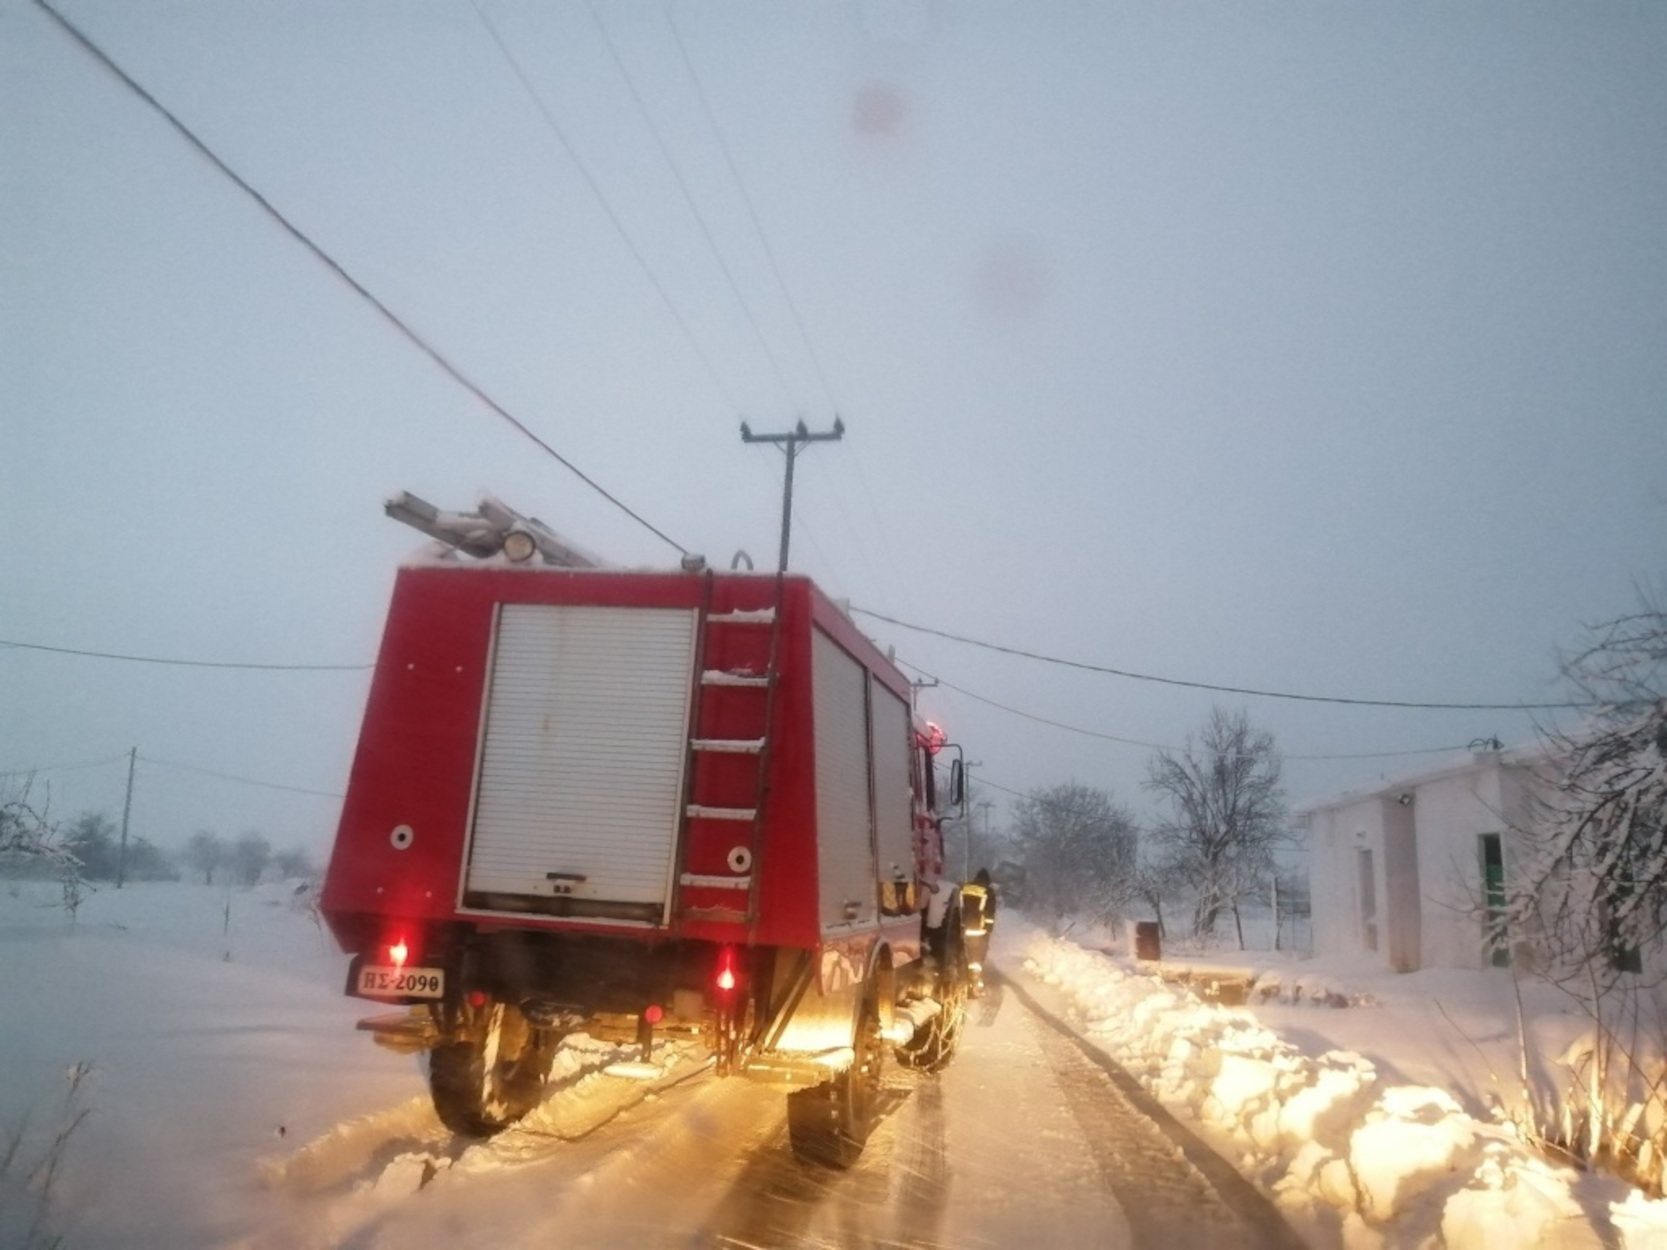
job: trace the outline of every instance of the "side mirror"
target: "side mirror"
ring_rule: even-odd
[[[965,782],[963,762],[959,757],[951,761],[950,786],[949,800],[951,805],[958,808],[964,806],[965,796]]]

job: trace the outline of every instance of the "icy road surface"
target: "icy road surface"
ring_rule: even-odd
[[[1010,989],[998,984],[975,1008],[957,1061],[935,1078],[892,1068],[884,1117],[859,1165],[846,1174],[798,1164],[787,1147],[783,1095],[738,1081],[717,1081],[691,1060],[653,1090],[593,1072],[554,1094],[528,1124],[488,1143],[464,1146],[447,1138],[419,1104],[339,1131],[271,1165],[276,1188],[293,1191],[295,1203],[255,1246],[325,1245],[662,1246],[780,1247],[1253,1246],[1299,1245],[1265,1202],[1225,1167],[1208,1180],[1108,1075]]]
[[[1173,1136],[1131,1106],[1127,1092],[1024,1001],[1051,992],[1024,978],[975,1003],[960,1056],[936,1078],[890,1067],[888,1108],[859,1166],[844,1174],[796,1164],[786,1144],[784,1096],[742,1081],[711,1078],[697,1050],[666,1047],[667,1073],[653,1085],[604,1075],[618,1051],[582,1039],[564,1049],[550,1096],[524,1124],[486,1143],[457,1140],[434,1119],[416,1060],[379,1050],[352,1026],[368,1005],[341,996],[345,963],[292,886],[229,891],[181,882],[99,890],[71,924],[52,882],[5,882],[0,902],[0,1135],[20,1143],[12,1167],[0,1170],[0,1246],[61,1243],[79,1250],[192,1248],[546,1246],[1257,1246],[1289,1239],[1268,1208],[1211,1155],[1194,1168]],[[81,1110],[48,1186],[27,1177]],[[91,1072],[71,1096],[63,1074],[83,1062]]]
[[[1515,1063],[1513,1006],[1483,974],[1380,978],[1357,1010],[1333,1011],[1333,971],[1278,963],[1281,1039],[1249,1009],[1215,1007],[1104,953],[1045,936],[1014,914],[998,929],[998,964],[1014,977],[976,1005],[961,1057],[937,1079],[893,1071],[889,1109],[862,1163],[847,1175],[799,1167],[787,1152],[781,1094],[708,1075],[696,1049],[665,1047],[666,1071],[652,1086],[605,1075],[619,1051],[579,1038],[564,1048],[548,1098],[522,1125],[488,1143],[458,1142],[434,1118],[416,1060],[380,1051],[352,1027],[370,1006],[341,994],[347,966],[295,883],[250,889],[142,883],[88,895],[72,922],[56,882],[0,880],[0,1248],[61,1244],[66,1250],[521,1245],[808,1245],[828,1246],[1277,1245],[1292,1240],[1254,1191],[1192,1137],[1203,1134],[1264,1188],[1317,1248],[1667,1246],[1667,1200],[1652,1201],[1613,1180],[1540,1159],[1484,1109],[1497,1083],[1468,1079],[1453,1054],[1486,1077]],[[1536,1015],[1557,1046],[1567,1044],[1561,1014]],[[1149,1103],[1154,1093],[1186,1127]]]

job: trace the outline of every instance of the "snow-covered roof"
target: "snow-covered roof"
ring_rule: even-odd
[[[1343,791],[1337,794],[1296,805],[1292,810],[1295,817],[1304,818],[1318,812],[1349,806],[1373,799],[1392,798],[1403,792],[1435,782],[1495,767],[1516,768],[1531,768],[1547,762],[1555,752],[1544,742],[1536,741],[1497,750],[1453,753],[1440,765],[1387,778],[1374,785]]]

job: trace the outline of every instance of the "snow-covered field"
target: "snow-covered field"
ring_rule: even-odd
[[[430,1112],[414,1062],[382,1052],[352,1028],[367,1006],[340,994],[346,964],[292,885],[228,890],[187,883],[105,887],[85,901],[73,926],[52,883],[0,881],[0,1245],[164,1247],[350,1245],[360,1224],[439,1173],[517,1171],[702,1070],[699,1055],[672,1053],[658,1085],[603,1076],[614,1051],[580,1043],[564,1053],[559,1086],[527,1133],[466,1147],[450,1139]],[[995,962],[1130,1069],[1270,1192],[1315,1245],[1667,1246],[1667,1218],[1614,1182],[1553,1167],[1533,1156],[1489,1111],[1515,1067],[1511,1005],[1488,974],[1383,975],[1306,963],[1280,965],[1280,986],[1247,1008],[1212,1007],[1116,958],[1048,938],[1015,916],[1003,921]],[[1576,1028],[1551,1002],[1537,1005],[1535,1027],[1553,1052]],[[479,1202],[503,1203],[507,1189],[481,1185]]]
[[[0,1248],[49,1244],[58,1235],[67,1247],[333,1246],[349,1240],[356,1219],[418,1189],[424,1170],[513,1168],[539,1149],[577,1137],[701,1066],[698,1060],[663,1047],[663,1082],[598,1080],[591,1075],[624,1055],[582,1038],[563,1052],[553,1077],[564,1093],[542,1108],[530,1133],[464,1148],[438,1123],[415,1065],[376,1047],[353,1025],[376,1007],[343,995],[347,965],[295,883],[230,890],[186,883],[133,883],[119,891],[104,885],[84,901],[72,926],[55,883],[0,880],[0,1163]],[[314,1202],[354,1189],[353,1201]]]
[[[105,885],[84,901],[72,928],[53,883],[0,881],[0,1107],[0,1142],[22,1130],[22,1144],[0,1183],[0,1245],[22,1245],[36,1219],[74,1246],[219,1245],[241,1228],[259,1197],[257,1162],[289,1142],[305,1142],[341,1120],[410,1097],[411,1080],[352,1032],[359,1006],[340,995],[346,966],[291,885],[232,891],[189,884],[131,884],[119,891]],[[21,1183],[80,1108],[89,1112],[64,1145],[52,1185]],[[65,1073],[83,1063],[91,1066],[70,1107]]]

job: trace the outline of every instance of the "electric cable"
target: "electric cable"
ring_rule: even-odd
[[[116,755],[96,760],[66,764],[44,765],[31,768],[0,771],[0,778],[8,778],[33,775],[41,773],[77,771],[104,766],[119,762],[126,761],[129,757],[127,751]]]
[[[758,210],[677,25],[675,15],[669,3],[664,11],[668,26],[691,81],[703,113],[724,157],[730,176],[747,211],[750,222],[809,359],[821,390],[831,409],[837,414],[840,406],[820,357],[782,270]],[[902,592],[907,595],[907,584],[897,566],[890,534],[886,531],[863,465],[860,453],[853,447],[851,451],[861,485],[882,540],[881,546],[893,577]],[[859,547],[859,555],[872,570],[873,564],[852,526],[849,531]],[[842,502],[835,496],[843,515],[845,510]]]
[[[171,658],[70,648],[0,639],[0,648],[12,648],[83,657],[184,667],[268,671],[365,671],[373,668],[374,664],[303,664],[213,661]]]
[[[750,305],[744,296],[705,218],[696,202],[686,179],[661,131],[652,116],[612,37],[597,10],[594,0],[586,0],[586,6],[635,105],[638,113],[655,142],[705,240],[710,251],[770,366],[790,406],[797,406],[791,386]]]
[[[216,153],[179,118],[113,60],[95,41],[45,0],[34,0],[58,25],[164,119],[211,164],[248,195],[287,232],[383,316],[385,320],[481,403],[576,476],[579,480],[681,554],[690,552],[618,498],[530,429],[368,289],[343,266]]]
[[[973,783],[974,787],[988,787],[1021,799],[1028,798],[1029,794],[990,780],[980,771]]]
[[[650,284],[660,297],[691,349],[704,367],[712,384],[722,400],[733,412],[740,410],[711,359],[701,346],[689,325],[608,200],[600,185],[510,49],[497,28],[476,0],[470,0],[471,6],[530,101],[568,156]]]
[[[850,585],[850,579],[841,570],[838,563],[830,556],[817,537],[814,528],[805,517],[805,508],[795,508],[790,517],[791,536],[802,536],[828,571],[828,578],[819,580],[819,585],[837,592],[838,585]],[[763,457],[770,455],[770,448],[763,444],[754,444],[757,454],[752,460],[779,489],[780,479],[773,469],[764,463]]]
[[[851,612],[916,632],[960,643],[981,649],[1072,669],[1171,686],[1256,697],[1329,704],[1427,710],[1505,711],[1536,711],[1581,709],[1591,705],[1578,702],[1496,703],[1420,702],[1302,694],[1216,684],[1160,676],[1068,659],[985,641],[910,622],[853,605]]]
[[[840,406],[829,383],[820,358],[813,345],[801,314],[782,273],[776,254],[763,227],[760,216],[708,98],[701,80],[679,31],[675,16],[668,5],[664,11],[668,25],[695,88],[696,95],[717,140],[780,290],[796,326],[821,388],[833,411],[838,412]]]
[[[945,689],[952,690],[975,701],[1022,718],[1066,731],[1115,743],[1176,754],[1188,754],[1190,749],[1118,736],[1047,718],[994,700],[939,677],[915,664],[899,657],[897,662],[921,674]],[[1466,750],[1462,743],[1449,746],[1395,751],[1335,754],[1289,754],[1282,751],[1276,752],[1283,761],[1332,761],[1377,759],[1447,754]],[[1258,758],[1260,753],[1252,753],[1246,758]],[[1235,754],[1223,758],[1240,758]]]
[[[232,782],[269,789],[338,800],[345,798],[343,794],[277,783],[225,773],[179,762],[160,759],[152,756],[141,754],[136,759],[143,762]]]
[[[845,492],[829,481],[835,487],[825,495],[832,499],[835,509],[840,515],[840,532],[847,537],[856,548],[861,565],[868,573],[871,583],[878,583],[878,567],[872,558],[858,531],[844,502]],[[805,497],[813,502],[812,507],[824,497],[814,493]],[[837,463],[837,459],[830,459],[829,464]],[[798,512],[803,513],[806,509],[800,508]]]
[[[856,440],[852,440],[849,450],[871,516],[881,539],[881,548],[894,582],[898,587],[906,606],[913,610],[914,603],[912,589],[902,574],[894,553],[898,545],[894,541],[873,493]]]

